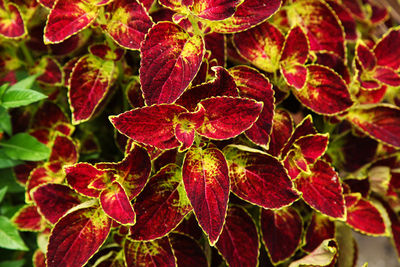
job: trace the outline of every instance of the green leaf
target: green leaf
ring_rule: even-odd
[[[16,182],[16,179],[14,174],[11,168],[8,168],[4,169],[0,169],[0,187],[4,187],[7,186],[8,188],[8,192],[11,193],[17,193],[24,192],[25,190],[25,188]]]
[[[2,169],[16,166],[23,163],[23,161],[11,159],[9,156],[7,156],[3,150],[4,149],[0,149],[0,169]]]
[[[1,105],[6,108],[12,108],[29,105],[30,104],[34,102],[36,102],[45,98],[47,98],[47,96],[37,91],[32,90],[28,89],[16,89],[10,90],[9,88],[4,94],[1,100],[2,101]]]
[[[8,89],[8,91],[13,90],[24,89],[28,89],[32,88],[33,85],[36,79],[40,74],[36,74],[27,77],[19,81],[13,85]]]
[[[0,267],[22,267],[25,263],[25,259],[20,259],[22,260],[16,260],[4,261],[0,262]]]
[[[7,248],[7,249],[20,250],[28,251],[29,250],[26,246],[19,234],[17,229],[15,227],[10,221],[9,219],[3,216],[0,216],[0,247]]]
[[[26,133],[20,133],[13,136],[8,140],[0,142],[0,144],[3,148],[3,152],[12,159],[20,160],[35,161],[44,160],[48,158],[50,154],[50,149],[46,146],[30,135]]]
[[[13,134],[12,133],[12,129],[11,118],[6,109],[2,106],[0,106],[0,129],[7,133],[9,135]],[[0,93],[1,95],[1,91]]]
[[[6,185],[4,188],[3,186],[0,190],[0,204],[2,201],[3,200],[8,188]]]
[[[0,88],[0,97],[2,97],[2,96],[7,89],[9,85],[8,83],[1,85]]]

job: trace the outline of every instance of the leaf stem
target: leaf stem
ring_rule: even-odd
[[[204,36],[204,34],[200,29],[198,25],[198,19],[196,18],[191,14],[188,16],[188,20],[191,22],[193,30],[195,34],[195,35],[200,36]]]

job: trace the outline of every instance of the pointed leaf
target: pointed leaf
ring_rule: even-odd
[[[152,27],[145,39],[142,45],[141,50],[140,78],[145,101],[147,105],[166,103],[172,103],[180,96],[194,78],[200,67],[205,52],[203,39],[197,35],[191,36],[179,26],[168,22],[160,22]]]
[[[77,33],[89,26],[96,18],[99,9],[90,2],[86,0],[82,1],[83,0],[59,0],[55,2],[55,3],[49,14],[44,32],[44,41],[46,44],[51,43],[59,43],[63,41],[72,35]]]
[[[285,38],[278,28],[268,22],[264,22],[256,27],[240,33],[235,34],[233,39],[235,47],[236,47],[240,55],[257,67],[268,72],[275,72],[279,67],[279,60],[281,51],[283,47]]]
[[[392,86],[400,86],[400,75],[394,70],[388,67],[377,67],[374,71],[373,78],[385,84]]]
[[[136,145],[130,150],[122,161],[117,163],[100,163],[96,164],[96,168],[106,170],[112,170],[113,178],[121,184],[126,191],[126,192],[130,201],[134,198],[140,193],[147,182],[150,175],[151,168],[151,164],[150,160],[149,155],[145,149],[141,147]]]
[[[49,222],[54,224],[70,209],[80,204],[82,198],[74,191],[67,186],[59,184],[53,184],[49,183],[39,187],[33,191],[32,196],[34,201],[37,206],[39,211]]]
[[[22,160],[35,161],[47,159],[49,157],[50,151],[48,147],[41,143],[35,138],[26,133],[20,133],[13,135],[10,139],[0,142],[0,146],[2,147],[2,151],[8,156],[13,159],[18,159]]]
[[[105,9],[109,14],[109,18],[106,25],[101,26],[120,46],[130,49],[139,49],[142,41],[144,40],[145,35],[152,26],[153,22],[144,8],[144,7],[135,0],[116,0]]]
[[[356,58],[360,64],[363,70],[373,70],[375,67],[377,63],[377,60],[373,52],[365,45],[359,42],[356,47]]]
[[[292,256],[300,244],[302,232],[302,219],[296,210],[290,207],[288,207],[278,210],[273,210],[261,209],[261,223],[262,239],[264,244],[273,263],[278,263]]]
[[[70,83],[68,94],[69,101],[72,114],[72,120],[74,124],[78,124],[91,118],[97,108],[108,92],[111,85],[115,70],[115,62],[102,60],[92,55],[85,55],[76,64],[71,74]]]
[[[1,97],[1,105],[6,108],[13,108],[18,107],[25,106],[30,104],[41,100],[47,98],[47,96],[37,91],[29,89],[14,89],[12,90],[8,89]]]
[[[400,49],[396,44],[400,42],[400,28],[392,28],[389,32],[384,35],[384,37],[377,42],[373,50],[376,56],[378,65],[383,66],[389,67],[397,71],[400,67]]]
[[[13,216],[12,221],[17,227],[19,230],[26,231],[41,231],[45,228],[45,223],[41,216],[38,212],[37,207],[33,205],[25,205]]]
[[[135,200],[134,208],[137,214],[136,223],[130,230],[130,234],[129,238],[136,240],[152,240],[164,236],[178,225],[187,213],[192,210],[190,203],[185,191],[182,179],[181,169],[174,164],[169,164],[163,168],[156,174],[152,177],[141,194]]]
[[[236,85],[232,77],[225,68],[217,66],[212,69],[215,71],[215,79],[213,80],[190,88],[183,93],[175,103],[181,105],[191,111],[195,110],[197,103],[204,99],[212,97],[221,96],[238,96]]]
[[[307,252],[311,252],[319,246],[323,241],[327,239],[331,239],[335,237],[335,226],[334,222],[329,219],[329,218],[318,213],[313,213],[310,224],[309,224],[305,238],[306,245],[301,248]]]
[[[341,25],[331,8],[324,2],[317,0],[299,0],[289,7],[288,14],[288,18],[291,24],[298,24],[306,30],[310,45],[310,49],[313,51],[319,51],[324,50],[332,52],[343,58],[345,56],[344,41],[344,33]]]
[[[236,11],[233,16],[229,18],[222,21],[214,22],[209,24],[215,32],[224,33],[233,33],[243,31],[253,27],[261,23],[266,20],[278,10],[282,4],[281,0],[246,0],[241,4],[239,5]]]
[[[204,124],[196,130],[199,134],[209,138],[220,140],[232,138],[238,135],[251,127],[258,118],[263,108],[263,104],[254,100],[241,98],[223,97],[216,97],[203,100],[199,103],[205,110],[204,117]]]
[[[278,156],[285,145],[288,141],[292,135],[293,129],[293,120],[289,113],[281,109],[276,109],[273,119],[272,126],[271,137],[271,141],[270,141],[268,153],[274,156]]]
[[[29,251],[27,250],[29,250],[20,236],[17,229],[15,227],[6,216],[0,216],[0,247],[8,249]]]
[[[26,32],[25,24],[23,20],[19,9],[17,5],[13,3],[8,3],[3,0],[0,3],[0,35],[1,35],[7,38],[17,38],[23,36]]]
[[[355,126],[362,131],[366,133],[373,138],[388,144],[396,147],[400,147],[400,129],[398,129],[400,126],[400,109],[394,106],[386,105],[376,105],[372,106],[362,107],[351,109],[346,118]]]
[[[69,123],[68,119],[66,115],[60,107],[56,104],[52,102],[48,101],[46,101],[41,104],[36,111],[33,118],[32,123],[33,127],[38,128],[51,128],[55,125],[61,122]]]
[[[184,108],[174,104],[165,104],[161,105],[155,105],[148,107],[139,108],[128,111],[117,116],[109,117],[114,126],[117,130],[136,141],[154,146],[161,149],[171,149],[179,146],[180,145],[174,134],[175,123],[175,119],[178,115],[188,111]]]
[[[298,196],[294,189],[291,181],[281,163],[275,158],[267,154],[257,152],[245,147],[241,146],[230,145],[225,147],[223,151],[227,160],[229,168],[229,174],[231,181],[231,191],[241,198],[252,203],[266,208],[275,209],[288,205],[298,199]]]
[[[101,206],[106,214],[119,223],[124,224],[135,224],[135,213],[127,195],[125,191],[121,185],[116,181],[115,181],[101,192],[99,197]]]
[[[234,206],[230,206],[228,210],[226,220],[223,231],[218,241],[215,245],[230,266],[234,267],[247,266],[257,266],[258,264],[259,249],[260,245],[256,226],[251,216],[242,208]]]
[[[173,253],[170,242],[167,237],[161,239],[157,239],[153,241],[146,242],[140,241],[130,241],[129,239],[125,240],[124,251],[127,267],[176,267],[176,260]]]
[[[322,213],[335,218],[345,218],[345,206],[342,187],[338,175],[332,167],[327,163],[319,159],[314,165],[310,167],[311,175],[303,172],[295,181],[298,190],[303,193],[302,197],[309,205]]]
[[[337,74],[329,68],[318,65],[307,65],[308,74],[308,78],[304,87],[300,90],[294,90],[293,92],[300,102],[312,110],[321,114],[332,115],[346,110],[351,107],[353,103],[350,96],[347,86],[343,79]]]
[[[185,189],[188,197],[193,207],[197,220],[208,236],[211,244],[216,242],[223,229],[223,225],[225,221],[229,192],[229,180],[227,164],[223,154],[217,148],[209,148],[204,150],[193,146],[186,154],[183,164],[182,173]]]
[[[48,85],[52,85],[54,86],[61,85],[63,82],[63,73],[59,64],[56,60],[50,57],[43,57],[32,70],[36,73],[44,73],[37,77],[37,81],[41,82]]]
[[[111,219],[108,218],[100,208],[91,207],[77,210],[64,216],[58,222],[53,229],[50,237],[46,255],[48,267],[63,266],[70,266],[72,262],[75,266],[83,266],[101,246],[107,238],[111,228]]]
[[[258,119],[251,128],[246,131],[246,135],[255,143],[259,145],[266,145],[269,143],[272,126],[272,121],[274,114],[274,92],[272,88],[272,85],[267,78],[255,69],[245,66],[236,66],[228,70],[234,79],[239,91],[240,97],[251,98],[263,102],[263,109]]]
[[[357,40],[358,37],[357,26],[355,19],[352,15],[348,8],[348,7],[345,6],[343,2],[341,3],[334,0],[325,0],[327,3],[333,10],[338,17],[343,27],[345,32],[345,36],[347,40]]]
[[[324,154],[327,148],[329,139],[329,135],[327,134],[315,134],[313,135],[307,135],[297,139],[294,143],[293,146],[297,147],[299,148],[301,153],[304,157],[309,165],[313,163]]]
[[[190,237],[190,236],[173,232],[173,233],[169,234],[168,237],[170,241],[174,254],[176,258],[177,266],[181,266],[202,267],[209,266],[205,255],[203,250],[194,238]]]
[[[82,194],[87,196],[94,197],[98,197],[100,193],[100,190],[89,186],[98,180],[103,181],[105,180],[107,175],[105,171],[99,170],[93,166],[87,163],[79,163],[67,168],[66,166],[65,171],[66,175],[66,179],[68,183],[73,189]]]
[[[291,29],[287,36],[285,41],[280,59],[284,64],[304,64],[308,57],[309,49],[308,40],[306,35],[303,31],[301,27],[297,26]]]
[[[77,162],[78,158],[77,144],[70,137],[60,134],[58,134],[55,138],[53,144],[52,149],[49,160],[50,162],[57,161],[62,161],[65,165],[68,164],[73,164]]]
[[[385,234],[385,225],[383,219],[378,210],[371,202],[363,198],[362,198],[360,194],[351,194],[345,196],[346,205],[347,211],[347,217],[346,222],[355,229],[360,231],[363,233],[373,235],[380,235]]]

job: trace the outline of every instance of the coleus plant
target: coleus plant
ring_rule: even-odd
[[[37,105],[11,110],[12,129],[5,132],[6,137],[19,133],[28,134],[49,151],[51,156],[35,161],[26,161],[13,168],[16,181],[25,188],[24,202],[11,221],[22,231],[36,231],[38,243],[33,248],[33,266],[271,266],[355,266],[358,252],[352,230],[368,235],[390,237],[400,255],[399,181],[400,115],[398,92],[400,84],[400,31],[396,9],[386,9],[378,1],[316,0],[187,0],[108,0],[104,1],[29,0],[25,1],[0,1],[1,77],[3,83],[15,84],[21,71],[34,74],[42,92],[48,99]]]

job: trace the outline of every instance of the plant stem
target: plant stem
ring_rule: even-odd
[[[27,47],[26,46],[25,42],[22,42],[20,46],[21,49],[26,61],[30,66],[34,65],[34,61],[32,56]]]

